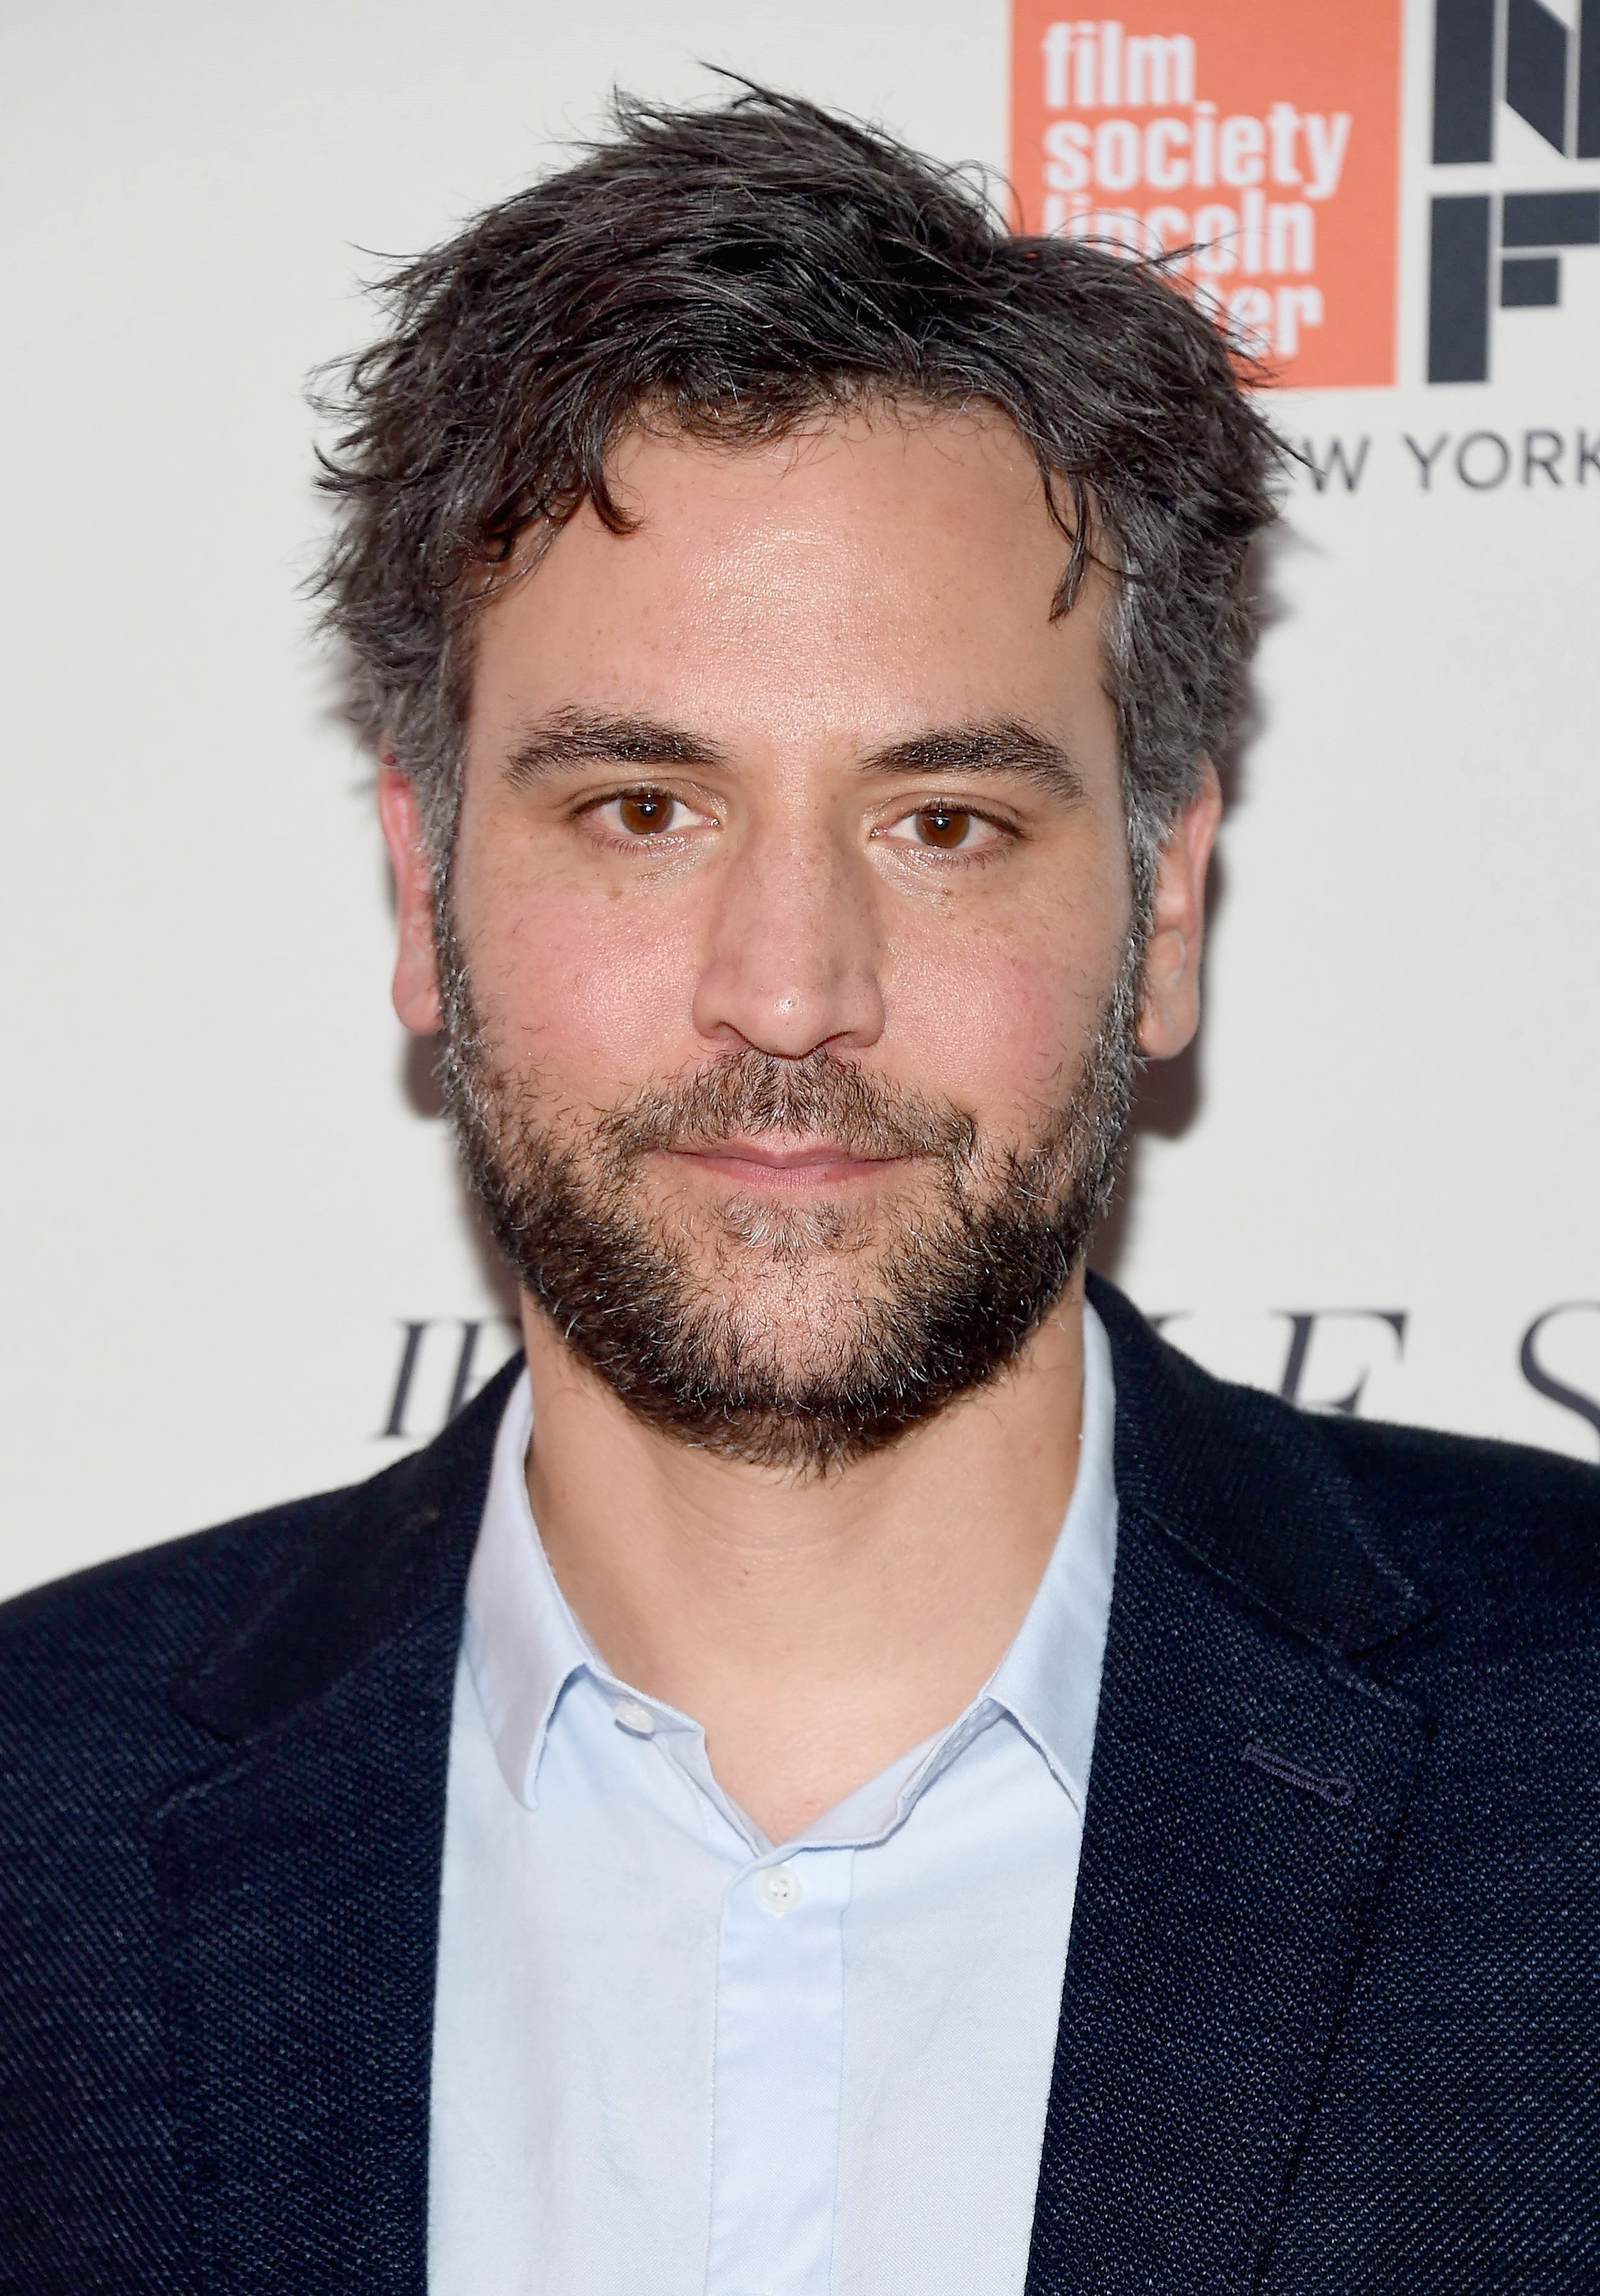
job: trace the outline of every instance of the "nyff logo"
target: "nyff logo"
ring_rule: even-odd
[[[1091,20],[1067,18],[1051,0],[1013,0],[1012,176],[1026,230],[1086,237],[1139,255],[1189,250],[1176,269],[1245,348],[1266,359],[1285,382],[1310,386],[1391,383],[1394,379],[1400,0],[1342,0],[1339,7],[1285,7],[1281,0],[1171,0],[1159,12]]]
[[[1571,28],[1538,0],[1436,0],[1432,160],[1436,167],[1488,167],[1497,160],[1497,128],[1502,105],[1516,115],[1562,159],[1580,161],[1600,158],[1600,0],[1581,0]],[[1522,190],[1453,190],[1432,196],[1430,217],[1428,380],[1435,382],[1484,381],[1490,376],[1490,309],[1558,306],[1562,297],[1562,250],[1600,244],[1600,187],[1582,186]]]

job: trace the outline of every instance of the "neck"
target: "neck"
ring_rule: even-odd
[[[558,1585],[618,1677],[700,1721],[718,1781],[773,1841],[784,1841],[963,1711],[994,1669],[1020,1627],[1054,1546],[1076,1477],[1082,1403],[1082,1281],[1079,1280],[1004,1376],[880,1453],[814,1480],[757,1468],[693,1448],[643,1423],[573,1357],[537,1307],[522,1308],[536,1429],[527,1472],[531,1505]]]

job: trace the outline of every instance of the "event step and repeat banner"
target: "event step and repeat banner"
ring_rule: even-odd
[[[1268,624],[1251,721],[1228,768],[1204,1028],[1192,1056],[1147,1077],[1128,1177],[1097,1259],[1202,1363],[1317,1409],[1399,1418],[1600,1456],[1600,1258],[1593,1139],[1600,1110],[1600,767],[1595,729],[1600,466],[1600,0],[1186,0],[1079,18],[1045,0],[811,4],[794,23],[721,0],[602,0],[578,20],[548,0],[289,0],[220,11],[185,0],[16,0],[0,28],[10,266],[6,353],[7,968],[15,1053],[4,1209],[8,1335],[0,1594],[279,1497],[373,1472],[448,1421],[516,1343],[511,1301],[461,1201],[424,1052],[406,1044],[386,1004],[390,916],[370,785],[300,591],[320,534],[304,377],[371,327],[357,285],[599,129],[609,88],[710,99],[719,65],[875,117],[924,148],[1009,179],[1021,225],[1158,257],[1272,374],[1268,403],[1294,454],[1284,524],[1259,566]]]
[[[1047,4],[1018,7],[1013,43],[1013,177],[1027,229],[1095,239],[1136,255],[1177,256],[1195,293],[1251,354],[1301,387],[1394,382],[1401,52],[1399,0],[1321,8],[1242,5],[1231,0],[1183,9],[1183,29],[1170,29],[1170,13],[1092,21],[1065,19]]]

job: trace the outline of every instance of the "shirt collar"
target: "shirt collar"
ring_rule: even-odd
[[[1114,1563],[1116,1504],[1113,1473],[1114,1384],[1109,1344],[1095,1310],[1084,1307],[1084,1385],[1079,1468],[1067,1514],[1038,1589],[1016,1637],[979,1697],[948,1729],[891,1771],[902,1815],[971,1739],[1003,1711],[1026,1734],[1079,1810],[1086,1796]],[[532,1516],[524,1471],[533,1423],[530,1390],[526,1371],[512,1390],[498,1429],[483,1518],[467,1584],[464,1649],[500,1769],[513,1795],[536,1808],[538,1766],[552,1718],[567,1683],[586,1670],[620,1697],[633,1695],[612,1677],[584,1635],[554,1580]]]
[[[558,1699],[573,1675],[593,1663],[593,1654],[555,1581],[533,1520],[524,1471],[533,1426],[530,1383],[525,1369],[511,1392],[497,1432],[480,1531],[467,1581],[464,1646],[505,1783],[520,1800],[536,1806],[538,1760]]]
[[[1084,1309],[1084,1382],[1078,1471],[1063,1525],[1022,1626],[982,1694],[1006,1711],[1037,1747],[1063,1787],[1082,1809],[1087,1790],[1114,1568],[1117,1515],[1114,1470],[1115,1389],[1109,1341],[1096,1311],[1086,1302]]]

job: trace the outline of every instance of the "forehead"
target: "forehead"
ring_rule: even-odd
[[[1003,709],[1040,711],[1085,681],[1099,688],[1103,588],[1092,577],[1070,615],[1052,611],[1069,553],[1027,443],[997,413],[878,410],[816,423],[778,441],[728,448],[669,432],[630,435],[613,458],[614,492],[633,524],[617,536],[586,505],[527,572],[483,612],[476,651],[474,718],[505,704],[537,710],[571,704],[640,709],[844,721],[861,737],[893,733],[903,721],[981,716]]]

